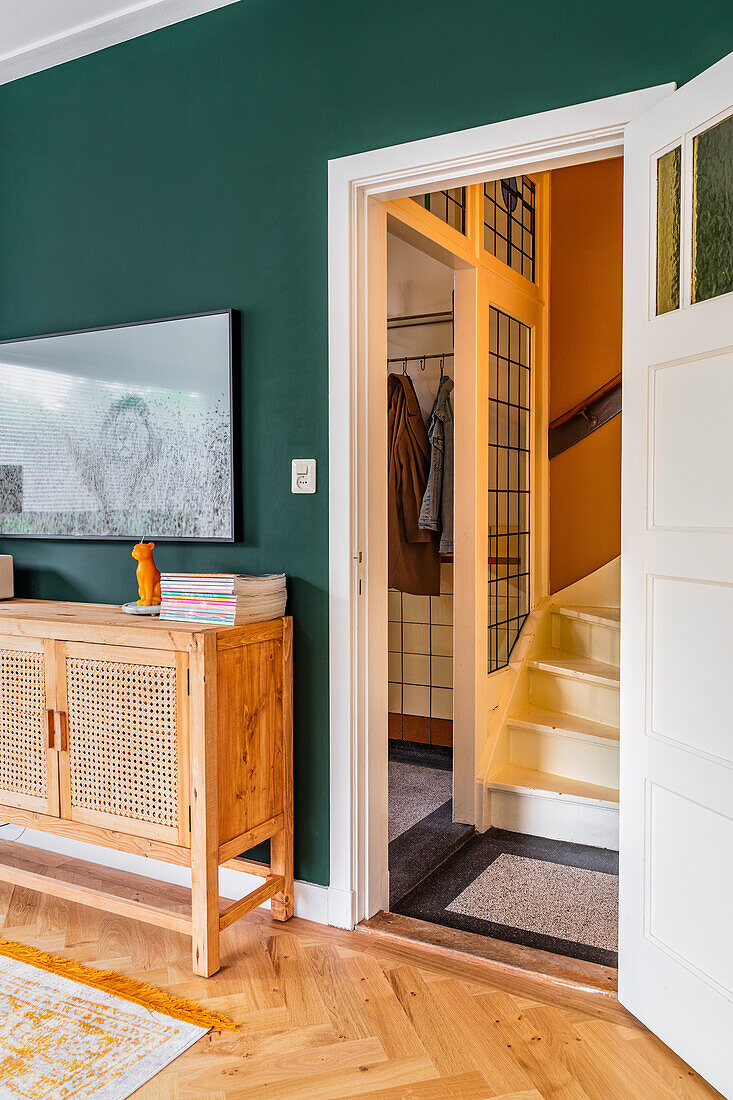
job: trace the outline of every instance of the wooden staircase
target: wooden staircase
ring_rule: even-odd
[[[506,722],[508,759],[487,780],[491,825],[514,831],[613,849],[618,849],[619,749],[619,608],[557,603],[550,605],[549,645],[540,645],[538,653],[531,650],[525,662],[528,675],[527,701],[509,712]]]

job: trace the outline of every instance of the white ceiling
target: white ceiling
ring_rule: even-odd
[[[190,17],[240,0],[0,0],[0,84],[138,36]]]

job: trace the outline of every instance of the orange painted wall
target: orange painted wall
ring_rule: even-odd
[[[560,415],[617,375],[621,368],[622,316],[622,261],[623,159],[619,158],[552,171],[551,177],[550,372],[550,420]],[[554,593],[593,571],[620,554],[621,419],[620,415],[550,462],[550,589]]]

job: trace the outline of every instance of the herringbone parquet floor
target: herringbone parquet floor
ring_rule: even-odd
[[[480,962],[459,962],[429,955],[424,949],[389,945],[362,932],[346,933],[297,920],[279,926],[262,910],[232,927],[223,936],[222,971],[210,980],[191,977],[188,940],[183,936],[2,884],[0,891],[1,934],[102,968],[110,967],[225,1011],[242,1025],[236,1033],[211,1033],[135,1095],[136,1100],[333,1100],[355,1096],[376,1100],[652,1100],[668,1097],[701,1100],[719,1095],[614,1002],[529,979],[511,977]]]

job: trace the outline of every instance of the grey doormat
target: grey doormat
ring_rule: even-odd
[[[617,966],[618,904],[618,852],[491,829],[484,834],[471,837],[459,850],[394,905],[394,911],[433,923],[522,944],[608,966]]]

